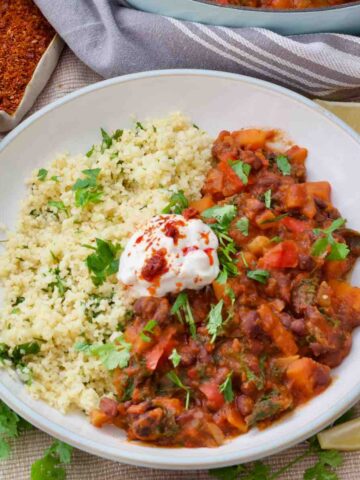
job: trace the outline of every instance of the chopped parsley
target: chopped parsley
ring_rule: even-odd
[[[68,209],[64,204],[62,201],[55,201],[52,200],[48,201],[48,206],[49,206],[55,209],[57,212],[64,211],[67,217],[69,217],[69,214]]]
[[[270,209],[271,208],[271,204],[272,198],[271,199],[272,193],[271,188],[264,193],[264,201],[266,208]]]
[[[195,338],[196,336],[196,326],[188,298],[187,292],[181,292],[177,297],[171,309],[171,313],[177,316],[181,323],[183,320],[183,315],[185,319],[185,322],[189,325],[189,329],[192,337]]]
[[[86,154],[86,157],[90,158],[94,152],[95,151],[95,147],[94,145],[86,152],[85,156]]]
[[[191,392],[189,387],[184,385],[183,383],[174,370],[171,371],[166,374],[167,378],[178,387],[186,392],[185,407],[187,410],[189,407]]]
[[[291,171],[291,166],[289,162],[288,157],[284,155],[278,155],[276,158],[276,162],[277,166],[281,173],[285,176],[290,175]]]
[[[244,236],[248,236],[249,234],[249,219],[245,216],[241,218],[236,222],[236,227]]]
[[[224,382],[219,386],[219,391],[224,394],[225,401],[231,403],[234,399],[234,394],[232,386],[232,378],[233,372],[230,372],[226,377]]]
[[[232,169],[240,179],[244,185],[248,185],[248,177],[250,173],[251,169],[251,168],[250,164],[244,162],[239,160],[240,161],[231,162],[231,167]]]
[[[86,259],[85,262],[91,275],[94,285],[98,286],[103,284],[108,276],[115,274],[119,268],[119,255],[122,249],[121,245],[110,242],[97,238],[96,241],[96,247],[85,245],[86,248],[94,249],[94,253],[90,254]]]
[[[44,182],[46,179],[48,172],[49,171],[43,168],[42,168],[38,170],[37,178],[41,181]]]
[[[161,213],[166,214],[172,213],[175,214],[181,214],[184,209],[188,208],[189,204],[189,203],[182,190],[180,190],[177,192],[172,194],[170,198],[169,204],[165,207],[164,208]]]
[[[259,269],[255,269],[257,270],[249,270],[247,273],[247,277],[258,282],[262,284],[266,284],[270,274],[267,270]]]
[[[101,344],[94,344],[92,345],[87,343],[81,342],[76,343],[74,347],[76,351],[85,353],[85,354],[98,357],[106,369],[113,370],[116,368],[126,368],[130,359],[131,344],[124,340],[121,333],[114,342]]]
[[[320,236],[315,242],[312,247],[311,255],[316,256],[320,256],[330,249],[330,252],[326,256],[326,260],[344,260],[348,255],[350,250],[348,246],[344,243],[338,242],[334,239],[333,232],[345,224],[345,219],[339,218],[334,220],[330,226],[325,229],[321,229],[317,228],[313,230],[314,234]]]
[[[102,143],[100,149],[102,154],[104,151],[112,146],[112,137],[102,128],[101,127]]]
[[[54,277],[54,281],[50,282],[48,286],[51,292],[55,292],[54,291],[56,287],[60,296],[60,297],[64,297],[65,293],[68,289],[68,288],[64,282],[64,280],[61,276],[59,267],[57,267],[53,269],[50,269],[50,273],[52,273]]]
[[[146,333],[153,333],[154,328],[158,325],[157,321],[155,320],[149,320],[145,326],[143,328],[140,334],[141,339],[145,342],[151,342],[151,337]]]
[[[172,351],[170,356],[168,357],[169,359],[172,363],[175,368],[180,364],[181,360],[181,356],[177,351],[175,348]]]
[[[65,443],[58,440],[55,440],[51,446],[46,450],[43,457],[37,460],[32,464],[31,469],[30,480],[65,480],[66,476],[66,472],[62,464],[69,464],[71,461],[73,447]]]
[[[145,131],[145,129],[143,125],[138,121],[137,121],[135,125],[137,129],[141,129],[141,130]]]
[[[225,283],[229,276],[236,276],[238,272],[236,261],[233,257],[237,252],[237,249],[234,241],[229,235],[230,224],[235,217],[237,212],[236,205],[225,205],[212,207],[202,212],[202,217],[209,219],[214,218],[217,222],[209,225],[219,239],[218,255],[221,269],[218,279],[219,283]]]
[[[99,167],[95,169],[91,169],[83,170],[82,172],[85,176],[85,178],[78,179],[72,187],[72,189],[75,193],[75,203],[77,207],[84,207],[91,203],[100,203],[102,198],[103,192],[102,186],[98,184],[98,178],[100,171]]]
[[[17,437],[23,431],[33,427],[27,422],[20,417],[8,407],[5,403],[0,400],[0,460],[5,460],[9,458],[11,449],[8,441]]]
[[[213,343],[218,335],[220,329],[221,329],[223,321],[222,314],[222,309],[224,304],[224,300],[220,300],[216,305],[212,305],[211,308],[208,318],[208,320],[207,329],[210,335],[212,336],[210,342]]]

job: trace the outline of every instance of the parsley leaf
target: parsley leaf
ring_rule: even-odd
[[[172,194],[170,198],[169,204],[165,207],[164,208],[161,213],[166,214],[172,213],[175,214],[181,214],[184,209],[188,208],[189,204],[189,203],[182,190],[180,190],[177,192]]]
[[[56,209],[58,211],[64,211],[67,217],[69,217],[69,214],[68,209],[64,204],[62,201],[55,201],[52,200],[48,201],[48,206],[49,206]]]
[[[259,269],[255,269],[257,270],[249,270],[247,273],[247,277],[260,283],[265,284],[266,284],[270,274],[267,270]]]
[[[70,463],[72,451],[72,447],[60,441],[56,440],[49,449],[46,450],[43,457],[33,463],[31,467],[31,480],[64,480],[66,477],[66,470],[60,465]]]
[[[40,344],[34,341],[33,342],[29,342],[18,345],[13,349],[11,356],[12,361],[16,365],[22,360],[24,356],[36,354],[40,352]]]
[[[224,226],[228,227],[233,219],[235,218],[236,214],[236,209],[235,205],[229,205],[217,206],[212,207],[202,212],[201,216],[208,219],[212,218],[216,219],[218,223]]]
[[[101,149],[101,153],[104,153],[104,151],[112,146],[112,138],[102,127],[101,130],[102,140]]]
[[[96,248],[91,246],[95,251],[86,258],[85,262],[89,271],[93,274],[91,277],[94,285],[98,286],[103,284],[108,276],[115,274],[118,270],[119,266],[119,254],[122,249],[121,245],[110,242],[97,238],[96,241]]]
[[[244,185],[248,185],[248,177],[250,173],[251,167],[251,165],[242,161],[239,160],[231,163],[231,167],[240,179]]]
[[[94,144],[86,153],[86,155],[85,153],[86,157],[90,158],[94,152],[95,148]]]
[[[187,292],[181,292],[177,297],[171,309],[171,313],[176,315],[181,323],[184,315],[185,321],[189,325],[189,329],[192,337],[195,338],[196,336],[196,326],[188,298]]]
[[[173,365],[175,368],[180,364],[181,360],[181,356],[177,351],[175,348],[172,351],[171,355],[168,357],[171,361]]]
[[[190,387],[184,385],[183,383],[174,370],[173,370],[169,372],[168,372],[166,376],[178,387],[185,391],[186,392],[185,403],[185,407],[187,411],[189,409],[190,399],[191,394]]]
[[[100,203],[103,194],[103,190],[102,186],[97,183],[99,172],[100,174],[100,169],[98,168],[95,169],[87,169],[82,171],[86,178],[78,179],[72,187],[72,190],[75,191],[75,203],[77,207],[84,207],[90,203]]]
[[[38,172],[37,176],[39,180],[43,182],[46,179],[48,172],[49,171],[43,168],[42,168],[38,170]]]
[[[232,386],[232,378],[233,372],[230,372],[226,377],[224,382],[219,386],[219,391],[224,394],[225,401],[231,403],[234,399],[234,394]]]
[[[244,236],[248,236],[249,234],[249,220],[248,218],[244,216],[236,222],[236,228],[240,230],[240,231]]]
[[[264,193],[264,201],[266,208],[270,209],[271,207],[271,201],[272,201],[271,197],[272,193],[271,188]]]
[[[125,341],[121,335],[113,343],[95,344],[93,345],[82,342],[76,343],[74,347],[76,351],[97,357],[98,357],[106,369],[113,370],[118,367],[123,369],[127,366],[130,359],[131,344]]]
[[[212,207],[201,213],[204,218],[213,218],[217,220],[217,222],[209,225],[217,236],[219,240],[220,245],[218,249],[218,255],[221,268],[221,271],[218,278],[221,281],[218,283],[225,283],[228,276],[236,276],[238,272],[236,261],[232,256],[237,253],[237,248],[235,243],[228,233],[232,221],[235,217],[237,212],[235,205],[224,205],[222,206],[218,206]]]
[[[158,325],[157,321],[155,320],[149,320],[145,326],[143,328],[140,334],[141,339],[146,342],[150,342],[151,341],[151,337],[145,333],[153,333],[154,328]]]
[[[276,158],[276,163],[278,168],[284,176],[289,175],[290,175],[291,171],[291,166],[289,162],[288,157],[284,155],[278,155]]]
[[[329,252],[326,256],[326,260],[345,260],[349,253],[349,247],[345,243],[337,242],[332,235],[334,231],[341,227],[345,223],[345,219],[339,218],[334,220],[330,226],[325,229],[321,229],[317,228],[313,230],[315,235],[323,235],[316,240],[312,247],[311,254],[314,256],[320,256],[324,254],[330,248]]]
[[[222,317],[222,309],[224,304],[224,300],[220,300],[216,305],[212,305],[211,308],[208,318],[208,320],[207,329],[210,335],[212,335],[211,342],[212,344],[214,342],[221,328],[223,320]]]
[[[21,418],[14,412],[3,402],[0,399],[0,460],[4,460],[9,458],[10,452],[10,446],[8,442],[9,439],[15,438],[19,435],[21,431],[31,428],[31,425]]]

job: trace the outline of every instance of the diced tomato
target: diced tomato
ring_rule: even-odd
[[[175,346],[175,342],[172,338],[177,330],[173,327],[169,327],[164,331],[159,339],[157,344],[149,351],[145,352],[144,356],[146,360],[146,365],[148,369],[154,371],[157,367],[160,360],[163,356],[168,356],[171,352],[172,348]]]
[[[208,382],[201,385],[200,384],[199,390],[206,396],[208,405],[211,409],[217,410],[223,406],[224,402],[224,398],[223,394],[219,391],[219,385],[214,382]]]
[[[307,183],[293,184],[288,187],[285,198],[286,207],[290,209],[300,209],[302,213],[309,218],[314,218],[316,211],[315,197],[323,201],[328,204],[330,204],[331,188],[329,182],[305,182]]]
[[[286,217],[281,220],[282,224],[289,230],[295,233],[301,233],[305,231],[310,229],[310,228],[309,224],[305,221],[299,220],[292,217]]]
[[[232,168],[228,161],[223,161],[221,162],[220,162],[218,167],[224,174],[226,179],[226,183],[230,183],[232,187],[232,190],[236,193],[240,192],[243,188],[244,186],[240,178],[239,177]]]
[[[280,243],[268,251],[259,261],[259,266],[270,269],[275,268],[295,268],[298,264],[298,249],[297,244],[293,241],[289,240]]]

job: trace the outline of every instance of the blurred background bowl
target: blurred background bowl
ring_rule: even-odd
[[[233,27],[258,27],[267,28],[281,34],[298,34],[325,32],[355,34],[360,34],[360,1],[354,2],[332,7],[316,9],[297,10],[259,9],[245,7],[216,5],[213,1],[207,0],[128,0],[129,4],[139,9],[149,12],[172,17],[178,19],[214,25]]]

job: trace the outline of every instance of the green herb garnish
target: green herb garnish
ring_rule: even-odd
[[[172,213],[175,214],[181,214],[184,209],[188,208],[189,204],[189,203],[185,196],[183,191],[181,190],[177,192],[172,194],[170,198],[169,204],[165,207],[164,208],[161,213],[166,214]]]
[[[244,162],[239,160],[239,161],[232,162],[230,163],[231,167],[236,174],[240,179],[244,185],[248,185],[248,177],[250,173],[251,169],[251,168],[250,164]]]
[[[236,222],[236,227],[244,236],[248,236],[249,234],[249,219],[245,216],[241,218]]]
[[[185,407],[187,409],[189,408],[190,398],[191,394],[190,387],[184,385],[183,383],[174,370],[173,370],[169,372],[168,372],[166,376],[178,387],[185,391],[186,392]]]
[[[92,169],[83,170],[82,172],[85,176],[85,178],[79,179],[76,181],[72,188],[73,191],[75,191],[75,203],[77,207],[84,207],[90,203],[100,203],[103,194],[103,190],[102,186],[97,183],[99,172],[100,174],[100,168]]]
[[[46,178],[48,173],[48,170],[47,170],[43,168],[42,168],[38,170],[37,178],[41,181],[45,181]]]
[[[231,403],[234,399],[234,394],[232,386],[232,378],[233,372],[230,372],[226,377],[224,382],[219,386],[219,391],[224,394],[225,401]]]
[[[317,228],[313,230],[315,235],[320,235],[322,236],[313,243],[311,254],[314,256],[320,256],[326,252],[330,247],[330,252],[326,255],[326,260],[344,260],[348,255],[350,251],[348,247],[345,243],[337,242],[333,236],[333,232],[345,224],[345,219],[339,218],[334,220],[330,226],[325,229],[321,229]]]
[[[272,193],[271,188],[264,193],[264,201],[266,208],[270,209],[271,208],[271,204],[272,198],[271,199]]]
[[[207,329],[210,335],[212,335],[210,342],[213,343],[215,340],[222,326],[223,321],[222,314],[222,309],[224,304],[223,300],[220,300],[216,305],[212,305],[211,308],[208,318],[208,320]]]
[[[9,458],[10,454],[10,446],[8,442],[11,439],[18,437],[21,432],[28,429],[32,428],[32,426],[20,417],[8,407],[5,403],[0,400],[0,460],[5,460]]]
[[[95,344],[92,345],[87,343],[81,342],[76,343],[74,347],[76,351],[85,353],[85,354],[98,357],[106,369],[113,370],[116,368],[124,368],[127,366],[130,359],[131,344],[125,341],[122,335],[120,335],[113,343]]]
[[[278,168],[284,176],[289,175],[290,175],[291,171],[291,166],[289,162],[288,157],[284,155],[278,155],[276,158],[276,163]]]
[[[181,356],[177,351],[175,348],[172,351],[170,356],[168,357],[169,359],[172,363],[175,368],[180,364],[181,360]]]
[[[58,440],[56,440],[45,452],[43,457],[33,463],[31,467],[31,473],[30,480],[65,480],[66,476],[66,472],[62,464],[70,464],[73,448],[69,445]]]
[[[141,339],[146,342],[150,342],[151,341],[151,337],[146,333],[153,333],[154,328],[158,325],[157,321],[155,320],[149,320],[145,326],[143,328],[140,334]]]
[[[94,285],[98,286],[103,284],[108,276],[117,273],[119,266],[119,255],[122,249],[121,245],[110,242],[97,238],[96,241],[96,248],[91,246],[85,246],[94,250],[95,252],[87,257],[85,261],[89,271],[92,273],[91,277]]]
[[[64,211],[67,217],[69,217],[68,207],[66,207],[62,201],[55,201],[52,200],[48,201],[48,206],[52,207],[52,208],[56,209],[57,212]]]
[[[262,284],[266,284],[270,274],[267,270],[259,269],[255,269],[257,270],[249,270],[247,273],[247,277],[258,282]]]
[[[196,326],[188,298],[187,292],[181,292],[177,297],[171,309],[171,313],[177,316],[181,323],[183,321],[183,317],[185,318],[185,322],[189,325],[189,329],[192,337],[195,338],[196,336]]]

